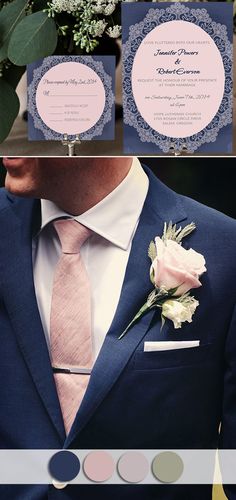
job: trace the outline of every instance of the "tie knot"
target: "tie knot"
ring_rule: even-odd
[[[66,254],[76,254],[80,252],[80,248],[89,237],[91,235],[92,231],[78,222],[74,220],[70,219],[61,219],[53,222],[54,228],[55,228],[60,240],[62,248],[62,252]]]

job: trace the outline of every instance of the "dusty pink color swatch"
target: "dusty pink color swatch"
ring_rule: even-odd
[[[145,479],[149,471],[149,463],[145,456],[141,452],[131,451],[125,453],[120,459],[118,463],[118,472],[122,479],[127,482],[134,483],[139,483]]]
[[[85,459],[83,465],[83,469],[85,474],[91,481],[96,482],[102,482],[106,481],[110,479],[115,469],[115,465],[114,461],[112,457],[108,452],[102,451],[92,451]]]

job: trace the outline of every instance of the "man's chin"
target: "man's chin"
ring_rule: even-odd
[[[34,197],[35,195],[35,191],[33,188],[32,184],[25,182],[27,181],[23,178],[12,176],[8,171],[6,176],[5,183],[5,188],[12,194],[17,196],[26,197]]]
[[[19,196],[35,196],[35,181],[34,177],[35,171],[35,158],[8,158],[4,157],[3,160],[3,164],[7,172],[5,182],[5,186],[8,191],[13,194]]]

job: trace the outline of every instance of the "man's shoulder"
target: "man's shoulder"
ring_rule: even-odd
[[[212,208],[189,197],[178,193],[173,190],[154,176],[154,174],[149,175],[151,188],[151,195],[149,199],[152,205],[161,218],[167,222],[176,219],[189,221],[193,221],[196,225],[200,227],[209,234],[213,232],[216,234],[224,233],[231,234],[235,240],[236,238],[236,220],[229,216],[214,208]],[[169,218],[167,217],[173,217],[173,219]]]
[[[188,217],[193,218],[195,223],[200,223],[202,227],[206,229],[210,234],[213,230],[215,234],[216,233],[222,232],[225,234],[230,232],[233,237],[236,238],[236,221],[235,219],[216,209],[208,206],[186,196],[181,195],[177,195],[179,198]]]
[[[8,208],[10,203],[10,199],[8,191],[4,188],[1,188],[0,191],[0,211],[4,210]]]
[[[8,191],[4,188],[0,188],[0,213],[5,210],[10,208],[15,204],[23,207],[28,206],[30,207],[35,200],[32,198],[21,197],[14,195]]]

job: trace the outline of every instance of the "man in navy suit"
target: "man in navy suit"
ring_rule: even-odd
[[[2,449],[187,449],[236,448],[236,258],[236,224],[234,220],[170,190],[134,158],[60,159],[16,159],[4,159],[7,171],[6,186],[0,193],[0,333],[1,337],[0,390],[1,409],[0,420],[0,441]],[[53,220],[70,217],[89,227],[93,233],[82,252],[92,287],[92,330],[95,361],[86,393],[70,430],[66,435],[50,359],[50,331],[49,322],[53,275],[60,251],[60,244],[52,226]],[[143,304],[153,287],[150,281],[150,261],[147,251],[151,240],[163,233],[164,223],[171,221],[179,227],[194,222],[197,229],[182,241],[185,248],[192,248],[205,257],[207,270],[201,278],[202,286],[194,290],[194,297],[200,302],[191,323],[185,322],[178,331],[169,319],[162,330],[159,309],[151,310],[133,325],[122,340],[117,339]],[[52,485],[0,485],[0,497],[5,500],[41,500],[52,499],[115,500],[135,498],[139,500],[211,500],[212,485],[88,485],[68,485],[60,490]],[[143,343],[163,341],[199,341],[199,347],[145,352]],[[230,500],[236,500],[236,487],[230,486],[224,488]]]

